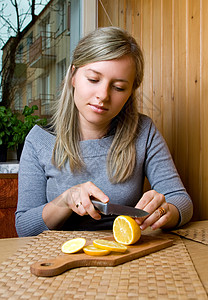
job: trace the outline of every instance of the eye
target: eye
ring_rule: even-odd
[[[121,92],[125,90],[125,88],[122,88],[117,86],[113,86],[113,88],[117,91]]]
[[[87,79],[88,81],[92,83],[97,83],[99,80],[98,79],[88,78]]]

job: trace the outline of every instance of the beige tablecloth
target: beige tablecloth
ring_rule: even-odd
[[[168,299],[207,299],[207,294],[197,273],[185,245],[180,237],[176,235],[171,235],[174,240],[173,246],[167,248],[124,264],[114,267],[82,267],[70,270],[58,276],[52,277],[37,277],[30,272],[30,265],[36,261],[55,257],[61,254],[60,246],[65,241],[72,238],[80,236],[91,240],[95,238],[102,238],[113,234],[110,232],[71,232],[49,231],[33,238],[25,247],[18,250],[15,254],[0,265],[0,299],[75,299],[80,298],[93,300],[98,299]],[[169,234],[161,233],[159,236],[171,238]]]

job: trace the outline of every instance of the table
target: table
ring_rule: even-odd
[[[57,246],[54,242],[54,234],[58,245],[59,241],[66,240],[67,234],[71,237],[75,236],[90,235],[94,237],[104,235],[111,235],[111,232],[92,232],[88,233],[78,232],[45,232],[42,236],[22,238],[0,239],[0,299],[19,298],[23,299],[27,298],[42,299],[73,299],[77,298],[92,299],[141,299],[168,299],[167,294],[173,299],[194,299],[194,293],[196,293],[198,299],[207,299],[208,291],[208,245],[201,242],[197,242],[190,238],[192,234],[201,231],[208,232],[208,221],[192,222],[184,227],[182,232],[166,233],[160,231],[152,232],[146,229],[145,234],[162,236],[174,239],[175,246],[170,247],[131,262],[115,267],[86,267],[74,269],[52,278],[43,278],[32,275],[28,270],[28,266],[37,254],[42,258],[52,254],[55,256],[59,255]],[[14,269],[13,274],[5,278],[5,274],[10,274]],[[171,259],[171,255],[175,255],[175,262]],[[163,269],[159,266],[164,262]],[[15,293],[15,284],[18,289]],[[5,297],[2,298],[1,291]],[[174,251],[171,247],[176,247]],[[3,288],[5,284],[5,289],[3,293]],[[182,237],[184,234],[186,238]]]
[[[0,239],[0,263],[1,263],[14,254],[21,248],[27,245],[30,240],[31,242],[32,238],[33,237],[26,237],[22,238],[10,238]]]
[[[206,290],[206,291],[208,295],[208,245],[206,245],[202,243],[196,242],[190,239],[187,239],[183,238],[183,241],[193,262],[195,268]],[[203,229],[206,233],[208,237],[208,221],[197,221],[199,222],[194,222],[189,224],[189,225],[184,227],[184,228],[188,228],[194,231],[195,230],[199,230]]]

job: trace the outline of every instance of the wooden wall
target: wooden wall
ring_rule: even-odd
[[[131,32],[144,51],[145,61],[145,75],[143,84],[140,90],[140,111],[151,116],[167,142],[182,180],[194,203],[194,220],[208,219],[208,0],[103,0],[98,2],[98,26],[119,26]]]

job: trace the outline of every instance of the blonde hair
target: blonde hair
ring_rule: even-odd
[[[83,158],[82,158],[79,145],[80,139],[80,135],[78,115],[78,111],[75,105],[73,96],[74,92],[72,84],[72,78],[78,68],[90,63],[98,61],[102,61],[116,59],[125,55],[132,56],[136,69],[136,74],[131,95],[118,115],[111,121],[110,130],[114,134],[113,141],[109,150],[107,161],[107,166],[109,178],[113,183],[122,182],[129,178],[134,169],[136,158],[135,140],[137,135],[139,114],[137,102],[135,96],[135,91],[141,83],[143,78],[143,70],[144,64],[142,51],[132,36],[127,32],[120,28],[112,27],[103,27],[92,32],[80,40],[74,52],[71,64],[68,69],[64,80],[62,94],[57,102],[55,112],[52,120],[56,138],[53,154],[53,162],[58,168],[62,168],[68,160],[72,172],[81,171],[84,166]]]

